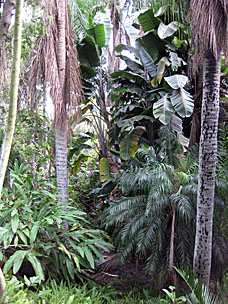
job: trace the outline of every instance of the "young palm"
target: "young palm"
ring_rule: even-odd
[[[196,200],[196,180],[193,175],[179,172],[172,166],[162,162],[156,154],[153,148],[148,149],[142,148],[137,151],[135,159],[130,169],[122,174],[119,185],[121,190],[121,196],[118,201],[110,205],[106,213],[105,225],[107,229],[111,227],[114,228],[116,239],[119,243],[123,259],[134,253],[137,256],[148,260],[147,266],[151,273],[159,273],[161,276],[167,268],[172,280],[175,280],[173,269],[174,259],[176,263],[191,265],[193,248],[193,237],[192,224],[194,220],[195,213],[194,204]],[[164,157],[164,150],[161,156]],[[188,249],[192,247],[192,251]]]

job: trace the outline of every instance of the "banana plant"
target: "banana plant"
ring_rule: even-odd
[[[114,93],[112,97],[114,104],[112,111],[113,113],[113,124],[112,137],[113,143],[120,141],[120,154],[124,159],[128,159],[137,147],[140,140],[153,145],[154,143],[154,131],[158,129],[162,124],[167,125],[178,134],[178,136],[184,146],[188,146],[188,140],[183,136],[182,127],[182,118],[190,117],[193,111],[194,104],[191,94],[187,91],[188,81],[188,77],[182,72],[185,68],[186,52],[188,45],[187,37],[180,40],[178,30],[180,26],[175,21],[165,25],[165,18],[161,15],[157,18],[152,9],[149,9],[138,16],[139,23],[144,32],[135,42],[136,47],[120,44],[116,49],[121,53],[120,58],[125,62],[126,68],[112,74],[114,85]],[[139,126],[145,127],[145,130],[133,145],[132,133]],[[132,150],[127,154],[123,152],[124,143],[127,144],[127,138],[132,146]],[[131,52],[131,56],[123,55],[123,51]]]

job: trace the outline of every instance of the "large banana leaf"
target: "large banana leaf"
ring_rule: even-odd
[[[103,183],[107,181],[109,178],[110,180],[110,172],[109,163],[107,158],[101,158],[100,162],[99,163],[100,180]]]
[[[130,52],[136,55],[136,57],[140,58],[139,57],[139,51],[135,48],[131,46],[122,44],[119,44],[119,45],[115,47],[115,51],[117,52],[121,52],[125,50]]]
[[[182,117],[190,117],[192,114],[194,106],[194,102],[192,98],[191,94],[182,88],[181,88],[177,90],[174,90],[172,95],[170,96],[171,102],[176,112]]]
[[[148,86],[147,82],[146,81],[143,77],[138,74],[132,72],[122,71],[119,71],[112,73],[111,76],[113,79],[119,79],[126,78],[130,80],[134,80],[135,82],[136,83],[140,85]]]
[[[102,24],[104,25],[105,37],[105,46],[108,46],[109,44],[111,34],[111,30],[110,15],[106,10],[106,12],[102,12],[100,11],[98,12],[97,12],[94,19],[94,23],[98,24]]]
[[[165,24],[161,22],[158,28],[158,36],[162,39],[164,39],[171,36],[177,31],[179,27],[178,22],[174,21],[174,22],[169,23],[171,24],[165,25]]]
[[[143,68],[143,66],[126,56],[122,55],[118,56],[123,60],[124,60],[127,66],[127,68],[128,68],[135,73],[140,74],[140,76],[146,77],[145,72]]]
[[[158,27],[159,23],[160,23],[160,19],[154,17],[153,9],[150,9],[145,12],[139,15],[138,18],[139,21],[142,27],[144,32],[146,32]]]
[[[149,32],[140,37],[143,43],[143,45],[146,49],[152,58],[154,62],[158,62],[161,58],[167,55],[166,50],[166,46],[167,42],[163,40],[162,40],[153,32]]]
[[[89,34],[93,36],[98,46],[101,48],[105,46],[105,33],[104,24],[98,24],[92,28],[88,31]]]
[[[145,128],[141,126],[137,126],[134,130],[123,139],[120,143],[120,155],[123,160],[128,160],[135,152],[138,148],[138,142],[141,136],[146,130]]]
[[[95,76],[96,76],[97,73],[96,72],[94,69],[86,65],[81,64],[80,66],[82,74],[83,79],[89,79]]]
[[[177,74],[172,76],[166,77],[164,77],[165,81],[174,89],[176,89],[183,88],[186,84],[188,81],[188,77],[183,75]]]
[[[155,118],[160,120],[165,125],[169,123],[174,112],[174,108],[170,100],[169,94],[167,92],[161,99],[154,103],[153,110],[153,114]]]
[[[83,64],[87,66],[94,67],[99,66],[100,64],[99,53],[98,55],[97,49],[94,42],[93,38],[89,36],[88,36],[84,38],[78,48],[79,59],[80,59],[81,64]]]
[[[155,76],[156,72],[156,68],[154,64],[154,62],[152,58],[145,48],[142,46],[139,40],[136,40],[136,46],[139,51],[141,61],[148,72],[152,78]]]

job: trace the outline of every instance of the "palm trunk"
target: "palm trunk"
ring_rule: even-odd
[[[58,23],[57,21],[59,40],[58,38],[57,55],[58,70],[60,89],[59,99],[55,106],[55,134],[56,156],[56,164],[57,184],[59,199],[59,203],[66,205],[67,203],[67,190],[68,186],[67,179],[67,124],[66,101],[66,92],[65,94],[66,86],[66,5],[65,0],[60,0],[58,3]]]
[[[176,207],[176,206],[172,208],[172,223],[171,232],[170,245],[169,260],[169,264],[168,268],[169,276],[170,279],[172,284],[176,287],[177,284],[176,279],[176,275],[173,268],[174,262],[174,241],[175,225]]]
[[[14,33],[15,37],[14,42],[14,50],[13,59],[11,80],[9,109],[6,129],[5,134],[2,145],[1,155],[0,162],[0,196],[1,198],[2,189],[9,158],[13,137],[15,126],[17,110],[17,101],[19,81],[20,68],[21,48],[21,43],[22,21],[22,11],[24,0],[17,0],[16,7],[16,15]],[[5,282],[4,277],[0,269],[0,297],[3,293],[5,288]]]
[[[55,135],[56,157],[56,164],[57,182],[57,186],[59,198],[58,200],[61,204],[66,205],[68,200],[67,197],[68,197],[67,190],[68,186],[67,173],[67,119],[65,116],[65,122],[60,123],[56,122],[55,127]]]
[[[218,119],[219,115],[219,100],[220,78],[220,71],[221,57],[215,58],[211,50],[206,52],[204,59],[204,72],[203,70],[204,77],[203,98],[201,116],[201,132],[199,158],[199,172],[198,183],[197,206],[197,212],[196,233],[193,266],[195,274],[201,278],[202,283],[208,286],[210,277],[211,266],[212,244],[213,213],[214,207],[214,195],[216,172],[217,146]]]

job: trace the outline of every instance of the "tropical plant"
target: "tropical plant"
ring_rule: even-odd
[[[123,159],[127,159],[134,153],[138,143],[141,138],[152,146],[154,144],[155,132],[161,124],[170,124],[171,128],[180,135],[180,139],[184,139],[181,127],[182,123],[174,113],[183,118],[191,115],[193,108],[193,101],[191,95],[184,88],[189,80],[183,73],[183,68],[186,59],[184,55],[188,46],[188,42],[186,37],[180,40],[177,32],[179,27],[177,23],[172,22],[167,25],[164,24],[165,20],[162,12],[156,15],[152,8],[139,15],[138,19],[143,30],[144,34],[136,40],[136,48],[126,45],[119,45],[116,49],[119,51],[128,51],[134,54],[136,61],[124,55],[119,56],[126,64],[126,69],[112,74],[114,82],[114,93],[112,98],[114,103],[112,110],[113,116],[112,144],[119,140],[122,144],[120,147],[120,154]],[[122,150],[129,145],[130,149]],[[187,146],[186,139],[182,143]]]
[[[192,271],[193,270],[187,269],[179,269],[175,268],[175,269],[188,286],[190,289],[191,293],[186,295],[186,299],[188,300],[188,303],[195,304],[215,304],[220,302],[218,298],[213,294],[209,291],[208,287],[202,284],[198,277],[196,277]]]
[[[73,281],[77,277],[81,277],[87,273],[87,270],[95,268],[95,257],[102,260],[101,248],[107,250],[109,247],[108,243],[104,241],[105,236],[102,231],[90,228],[89,222],[86,218],[86,214],[82,211],[72,202],[66,207],[57,202],[57,196],[55,187],[49,182],[39,179],[38,175],[33,175],[27,171],[23,164],[19,166],[15,162],[15,168],[10,173],[10,186],[3,189],[3,197],[1,203],[1,212],[0,221],[1,225],[0,238],[0,242],[2,250],[1,258],[4,262],[4,272],[7,273],[11,267],[14,274],[20,273],[22,264],[25,265],[27,260],[29,272],[24,274],[28,276],[35,276],[34,280],[38,283],[45,279],[45,274],[56,279],[64,277]],[[67,222],[69,229],[67,232],[63,232],[63,224]]]
[[[185,171],[180,171],[169,164],[165,163],[164,150],[160,155],[155,153],[154,148],[139,148],[130,162],[130,167],[122,173],[118,185],[120,193],[118,200],[114,202],[109,202],[109,206],[102,218],[102,222],[106,229],[111,232],[116,242],[117,247],[120,251],[123,259],[132,255],[147,260],[147,268],[150,273],[156,273],[161,279],[168,268],[171,280],[175,279],[173,276],[173,263],[191,265],[194,240],[194,234],[193,227],[195,212],[194,204],[196,201],[196,189],[197,187],[195,171],[194,167],[188,166]]]

